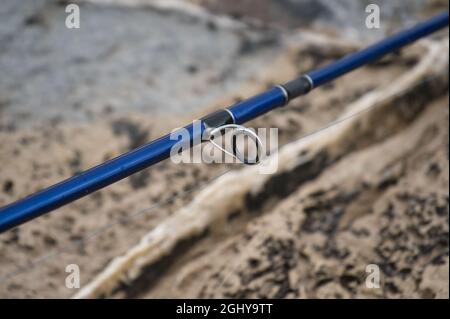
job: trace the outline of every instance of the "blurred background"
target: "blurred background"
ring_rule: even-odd
[[[406,93],[389,101],[396,110],[391,114],[369,116],[346,136],[340,151],[334,151],[338,144],[326,141],[323,152],[308,159],[307,164],[273,176],[257,191],[245,190],[235,206],[229,207],[233,199],[222,199],[212,211],[189,204],[225,170],[238,171],[241,166],[161,163],[41,218],[0,235],[0,297],[67,298],[80,292],[65,286],[66,265],[74,263],[80,266],[82,287],[97,287],[81,296],[86,297],[148,298],[162,297],[353,298],[448,298],[448,77],[448,30],[389,56],[316,91],[289,106],[248,124],[253,127],[279,127],[279,146],[287,145],[335,120],[359,100],[404,76]],[[351,0],[229,0],[88,0],[84,1],[40,0],[1,0],[0,11],[0,207],[147,142],[210,111],[223,107],[333,60],[448,8],[448,1],[430,0],[361,1]],[[117,276],[99,284],[95,281],[115,257],[126,256],[150,232],[169,219],[173,236],[184,231],[182,218],[176,218],[185,206],[207,219],[201,232],[190,230],[165,252],[158,254],[158,245],[150,247]],[[433,44],[447,62],[431,62],[441,70],[424,71],[423,77],[434,75],[428,83],[418,82],[410,71],[426,59],[433,60]],[[365,266],[373,263],[381,266],[382,288],[370,290],[365,285]],[[381,22],[380,29],[367,29],[365,7],[372,2],[380,6]],[[72,2],[80,7],[80,29],[67,29],[65,7]],[[221,187],[233,190],[236,182]]]

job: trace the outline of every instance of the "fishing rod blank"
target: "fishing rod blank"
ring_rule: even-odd
[[[192,124],[185,127],[189,132],[188,140],[178,139],[172,139],[169,134],[72,177],[0,209],[0,232],[5,231],[89,194],[124,178],[136,172],[153,165],[169,157],[173,146],[180,142],[192,146],[201,142],[205,130],[232,124],[240,125],[287,103],[291,100],[308,92],[351,71],[417,40],[447,26],[449,22],[449,12],[444,12],[412,27],[395,34],[368,47],[316,70],[305,74],[285,84],[276,86],[260,94],[238,103],[228,108],[215,112],[200,119],[200,130],[195,130]]]

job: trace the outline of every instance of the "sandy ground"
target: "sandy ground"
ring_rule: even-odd
[[[315,180],[307,183],[279,201],[262,216],[254,217],[241,232],[213,246],[199,243],[196,252],[200,257],[173,266],[166,277],[151,281],[157,283],[148,293],[145,282],[131,287],[131,296],[148,297],[188,296],[194,297],[271,298],[448,298],[448,95],[432,104],[419,119],[404,131],[380,143],[354,153],[327,169]],[[366,272],[365,267],[370,264],[380,265],[383,275],[382,289],[368,289],[365,284]]]
[[[448,298],[448,96],[445,90],[431,93],[425,85],[415,93],[428,97],[403,120],[394,120],[394,130],[387,115],[379,124],[378,137],[355,135],[347,151],[330,163],[293,172],[274,181],[271,194],[249,199],[247,206],[200,236],[183,242],[157,263],[146,266],[134,279],[123,278],[113,291],[103,297],[256,297],[279,298],[350,298],[395,297]],[[80,35],[82,43],[101,37],[106,45],[88,46],[94,53],[86,53],[82,62],[76,57],[86,50],[54,44],[63,37],[51,24],[58,19],[58,5],[41,2],[52,10],[45,27],[33,24],[11,31],[2,29],[0,40],[12,44],[0,52],[0,66],[12,76],[0,80],[1,143],[0,164],[1,206],[146,142],[209,111],[251,95],[274,83],[284,82],[299,73],[340,57],[354,48],[354,44],[342,41],[327,48],[296,40],[295,35],[264,27],[239,25],[238,31],[181,13],[161,15],[160,11],[128,9],[137,25],[108,38],[86,32]],[[174,164],[166,161],[32,222],[0,235],[0,297],[67,298],[77,292],[65,287],[65,266],[74,262],[81,268],[81,285],[87,285],[115,257],[125,254],[142,236],[190,202],[216,176],[229,169],[242,169],[239,165]],[[326,125],[337,118],[348,105],[380,86],[391,82],[418,62],[423,51],[418,45],[354,72],[335,84],[328,85],[289,105],[248,124],[254,127],[279,127],[280,145],[284,145]],[[164,45],[157,35],[145,42],[145,34],[138,31],[145,19],[173,35],[172,24],[185,25],[187,34],[196,34],[195,40],[180,36],[167,43],[179,49],[179,58],[168,57],[164,50],[156,60],[145,58],[144,51]],[[372,263],[379,265],[382,273],[381,289],[367,289],[365,285],[365,266]],[[31,41],[34,32],[43,39],[41,57],[21,64],[16,61],[31,47],[41,52]],[[99,9],[94,5],[93,18],[112,19],[125,13],[117,8]],[[148,70],[159,66],[171,66],[141,86]],[[47,52],[69,64],[69,71],[64,72],[48,58]],[[175,74],[179,81],[174,92],[165,89]],[[206,45],[214,38],[225,44],[223,48]],[[60,88],[54,91],[54,84],[44,79],[59,78]],[[102,50],[115,46],[114,53],[103,55]],[[68,113],[65,106],[80,105]],[[94,84],[86,80],[100,74]],[[216,13],[224,10],[207,4]],[[127,60],[133,51],[139,58]],[[136,37],[123,43],[130,33]],[[66,88],[78,88],[68,94]]]

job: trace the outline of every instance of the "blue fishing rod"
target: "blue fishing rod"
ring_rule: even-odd
[[[328,65],[300,76],[296,79],[282,85],[278,85],[260,94],[238,103],[232,106],[208,115],[200,119],[200,130],[195,130],[193,124],[184,127],[190,132],[188,140],[174,139],[169,134],[72,177],[0,209],[0,232],[5,231],[89,194],[159,162],[169,157],[173,146],[180,142],[192,146],[204,140],[203,135],[208,128],[218,129],[228,125],[240,125],[287,103],[291,100],[308,92],[349,72],[445,27],[449,24],[449,12],[444,12],[412,27],[399,32],[357,52],[348,55]]]

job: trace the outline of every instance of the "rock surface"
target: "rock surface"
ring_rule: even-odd
[[[109,5],[96,1],[82,1],[82,28],[75,34],[60,26],[64,17],[64,1],[34,1],[32,6],[8,0],[0,8],[0,168],[0,205],[4,205],[144,143],[207,112],[263,90],[269,85],[285,81],[300,73],[336,59],[355,48],[354,44],[339,40],[323,43],[318,33],[313,33],[314,42],[297,30],[287,31],[276,28],[301,27],[315,32],[317,24],[293,25],[291,18],[281,21],[276,10],[272,19],[276,27],[262,24],[242,6],[239,20],[226,25],[212,23],[217,14],[234,13],[212,1],[186,1],[200,4],[214,12],[210,17],[195,17],[181,10],[171,11],[156,9],[144,1],[138,6],[125,5],[125,0]],[[399,108],[407,120],[400,122],[380,121],[372,136],[355,135],[349,142],[349,152],[318,170],[295,171],[282,179],[290,186],[284,189],[279,182],[272,185],[275,196],[264,195],[264,205],[258,206],[250,196],[245,210],[235,212],[200,236],[182,243],[166,258],[146,268],[136,280],[125,277],[108,297],[241,297],[292,298],[448,298],[448,217],[449,201],[448,166],[448,93],[427,95],[430,89],[424,86],[407,102],[414,106],[414,99],[429,98],[409,116],[407,107]],[[176,164],[166,161],[34,221],[0,235],[0,297],[71,297],[76,291],[65,287],[66,265],[74,263],[80,266],[82,287],[86,285],[116,257],[124,254],[146,234],[189,203],[218,175],[229,169],[241,169],[237,165]],[[285,145],[325,126],[340,116],[348,105],[380,86],[390,83],[417,63],[423,52],[417,45],[357,71],[249,124],[254,127],[279,127],[279,145]],[[368,289],[366,266],[374,263],[380,267],[381,289]],[[440,9],[443,4],[434,1],[426,6],[426,13]],[[283,5],[298,2],[304,5],[309,1],[282,1]]]

